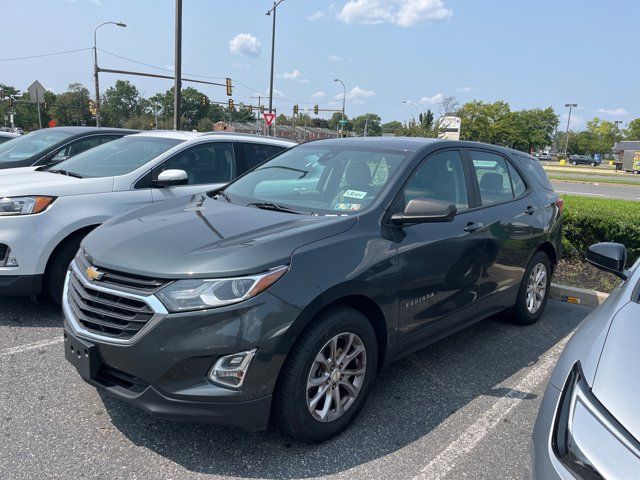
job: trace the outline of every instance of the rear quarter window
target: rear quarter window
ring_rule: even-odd
[[[534,179],[537,184],[547,190],[554,191],[553,187],[543,167],[537,159],[523,155],[515,155],[519,165],[527,177]]]

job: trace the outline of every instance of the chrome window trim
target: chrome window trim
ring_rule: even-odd
[[[168,311],[155,295],[143,296],[103,287],[93,284],[87,280],[85,275],[79,270],[74,259],[65,279],[63,294],[63,311],[68,322],[75,334],[82,338],[90,340],[96,340],[102,343],[117,345],[131,345],[136,343],[164,318],[168,315]],[[119,339],[97,334],[86,329],[81,325],[75,317],[69,304],[68,295],[68,290],[70,278],[72,270],[78,280],[86,286],[97,291],[135,300],[143,302],[149,306],[154,313],[153,317],[135,335],[128,339]]]

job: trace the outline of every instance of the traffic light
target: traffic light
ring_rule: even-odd
[[[319,111],[319,107],[318,105],[314,105],[314,109],[313,110],[315,115],[318,115]]]
[[[228,104],[228,109],[230,110],[234,110],[235,104],[234,106],[234,101],[233,99],[229,99]]]
[[[202,106],[206,106],[207,102],[207,98],[204,94],[201,99],[201,104]]]
[[[264,114],[265,112],[265,106],[263,105],[262,104],[259,108],[261,114]]]
[[[226,78],[226,92],[227,96],[231,96],[232,94],[233,87],[232,86],[232,79],[230,78]]]
[[[297,104],[293,106],[293,113],[294,115],[298,115],[299,110],[299,106]]]
[[[11,108],[13,107],[15,102],[14,98],[10,96],[8,100],[8,104]]]
[[[47,108],[47,104],[46,99],[43,103],[43,107],[45,111]]]

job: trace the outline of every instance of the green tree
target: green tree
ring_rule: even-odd
[[[114,86],[109,88],[104,92],[101,104],[101,117],[103,126],[122,127],[130,118],[140,114],[141,101],[141,97],[136,87],[128,81],[121,80],[117,80]]]
[[[352,127],[352,131],[358,136],[364,136],[365,125],[367,127],[367,136],[381,136],[382,134],[381,118],[377,114],[370,113],[356,117],[351,120]]]
[[[90,94],[87,88],[79,83],[73,83],[68,86],[67,91],[56,96],[55,104],[48,106],[48,114],[56,121],[57,125],[90,125],[93,121],[92,117],[89,111]]]
[[[381,125],[382,133],[385,134],[394,134],[403,127],[402,123],[398,121],[391,121]]]
[[[629,123],[627,128],[625,132],[625,140],[635,140],[640,141],[640,118],[636,118]]]

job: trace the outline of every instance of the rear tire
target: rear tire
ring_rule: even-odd
[[[538,251],[530,261],[523,277],[515,304],[512,308],[510,314],[510,321],[517,324],[524,325],[529,325],[537,322],[544,311],[549,295],[551,283],[552,267],[548,257],[543,251]]]
[[[351,308],[336,306],[328,309],[320,314],[300,337],[287,358],[274,398],[274,419],[279,428],[288,435],[300,441],[316,443],[324,441],[336,435],[346,428],[363,406],[370,391],[377,369],[377,340],[371,324],[363,314]],[[347,357],[340,364],[342,354]],[[332,343],[337,337],[335,345],[332,349]]]
[[[44,281],[45,293],[50,300],[57,306],[61,306],[65,279],[70,264],[77,252],[85,235],[77,235],[66,240],[65,243],[58,247],[49,261]]]

